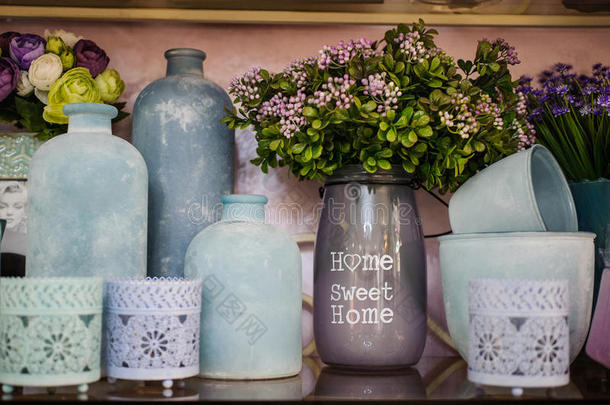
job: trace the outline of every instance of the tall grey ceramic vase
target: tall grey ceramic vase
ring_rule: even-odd
[[[99,276],[107,279],[120,276],[143,277],[146,271],[147,201],[147,172],[145,163],[139,152],[128,142],[111,134],[111,119],[117,115],[117,109],[108,105],[92,103],[76,103],[66,105],[63,110],[69,119],[68,132],[44,143],[34,155],[30,165],[28,183],[28,220],[26,276]]]
[[[369,174],[361,166],[348,165],[326,180],[323,204],[315,246],[314,263],[314,331],[318,352],[325,363],[340,367],[370,369],[399,368],[418,362],[424,348],[426,333],[426,260],[423,235],[411,185],[413,181],[401,168]]]
[[[150,84],[139,95],[134,106],[133,121],[133,143],[142,154],[147,164],[149,172],[149,207],[148,276],[179,277],[183,275],[184,257],[189,243],[198,232],[220,218],[221,196],[233,192],[233,168],[234,132],[221,123],[225,107],[231,108],[231,101],[223,89],[203,77],[202,63],[206,56],[203,51],[192,49],[172,49],[165,52],[167,60],[167,76]]]

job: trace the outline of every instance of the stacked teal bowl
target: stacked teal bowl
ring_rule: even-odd
[[[567,182],[552,154],[544,146],[536,145],[531,148],[509,156],[481,171],[456,191],[449,204],[449,215],[453,234],[440,237],[440,258],[444,305],[450,334],[462,357],[467,358],[469,320],[468,315],[468,284],[472,279],[483,278],[514,279],[567,279],[569,283],[570,358],[572,362],[584,345],[590,324],[592,305],[594,269],[594,233],[577,232],[578,224],[574,202]]]

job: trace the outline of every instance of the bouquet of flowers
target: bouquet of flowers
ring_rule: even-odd
[[[557,63],[552,70],[543,71],[539,78],[540,88],[532,88],[532,78],[522,76],[519,91],[527,96],[529,116],[537,132],[537,141],[551,150],[561,166],[568,179],[572,181],[593,180],[601,178],[610,178],[610,67],[604,66],[600,63],[593,66],[592,76],[578,75],[572,71],[572,66],[562,63]]]
[[[11,32],[0,33],[0,122],[11,124],[35,133],[43,140],[66,132],[68,119],[62,112],[63,106],[68,103],[79,102],[108,103],[114,105],[120,111],[115,122],[127,116],[126,112],[121,111],[125,104],[116,102],[125,89],[125,84],[116,70],[107,68],[109,59],[104,50],[91,41],[62,30],[53,32],[45,31],[45,38],[35,34]]]
[[[230,128],[254,126],[258,143],[257,157],[251,161],[267,173],[269,167],[288,166],[299,179],[324,179],[346,164],[360,164],[370,173],[397,165],[415,176],[430,189],[438,186],[441,192],[454,190],[468,178],[487,165],[534,142],[534,130],[526,118],[525,97],[516,92],[508,67],[519,62],[514,49],[501,39],[479,41],[473,61],[456,61],[436,46],[433,37],[438,32],[426,28],[422,20],[409,26],[401,25],[386,32],[383,39],[375,42],[361,39],[323,47],[318,56],[295,61],[282,72],[274,73],[256,67],[232,81],[229,91],[238,107],[223,120]]]

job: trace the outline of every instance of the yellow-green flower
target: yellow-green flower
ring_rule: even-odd
[[[74,66],[75,60],[75,58],[73,50],[67,47],[66,47],[62,53],[59,56],[62,62],[63,70],[66,71],[70,69]]]
[[[97,103],[101,103],[100,93],[95,81],[91,76],[88,69],[84,68],[75,68],[68,71],[55,82],[51,87],[49,91],[48,98],[49,104],[44,108],[43,117],[47,122],[62,124],[68,123],[68,118],[63,112],[63,106],[69,103],[82,102]]]
[[[47,39],[45,50],[47,53],[53,53],[59,56],[60,56],[62,52],[66,49],[66,46],[64,42],[60,37],[56,36],[49,36]]]
[[[118,72],[114,69],[106,69],[94,79],[100,91],[100,96],[103,101],[109,103],[116,101],[118,99],[125,89],[125,83],[121,78]]]

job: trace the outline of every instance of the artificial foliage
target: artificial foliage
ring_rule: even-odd
[[[45,140],[67,132],[68,117],[63,113],[63,107],[69,103],[83,102],[112,104],[120,111],[114,121],[118,121],[128,116],[128,112],[122,111],[126,103],[117,101],[126,88],[117,70],[108,68],[110,59],[104,50],[94,42],[63,30],[51,32],[47,30],[43,37],[32,33],[5,32],[0,35],[0,123],[9,124],[36,134],[40,139]]]
[[[403,24],[387,32],[380,41],[356,40],[323,47],[317,56],[293,61],[283,72],[273,73],[261,68],[253,68],[232,81],[229,90],[237,107],[223,120],[230,128],[244,128],[253,125],[258,143],[257,156],[251,161],[266,173],[270,167],[289,166],[292,173],[300,179],[324,179],[346,164],[360,164],[370,173],[397,166],[414,175],[429,188],[438,187],[441,192],[452,191],[479,170],[503,157],[528,146],[534,141],[534,130],[526,119],[525,98],[514,90],[518,83],[512,80],[509,67],[519,62],[515,50],[502,39],[478,41],[474,60],[455,60],[434,44],[435,29],[429,30],[422,20],[409,26]]]
[[[602,178],[610,178],[610,67],[598,63],[593,66],[592,75],[576,74],[570,65],[563,63],[556,63],[552,69],[543,71],[539,76],[539,87],[532,86],[532,78],[522,77],[519,91],[527,96],[528,103],[529,119],[535,127],[537,134],[537,142],[550,149],[561,166],[567,178],[572,181],[595,180]]]

